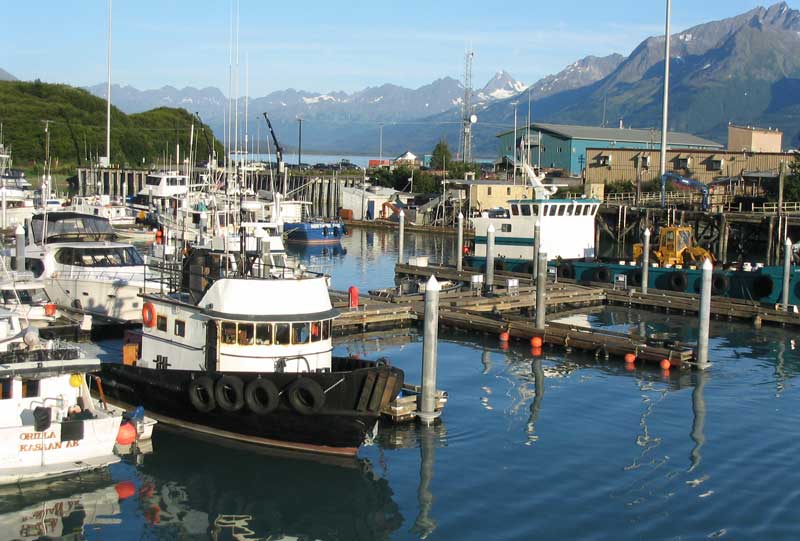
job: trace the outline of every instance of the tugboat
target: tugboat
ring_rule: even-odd
[[[123,417],[122,410],[104,408],[90,396],[86,373],[100,370],[100,360],[84,358],[77,347],[51,341],[42,343],[35,328],[22,329],[18,318],[8,311],[0,310],[0,417],[2,424],[0,443],[0,486],[47,479],[100,468],[119,461],[113,453]]]
[[[164,278],[174,277],[165,293],[143,294],[141,342],[125,345],[123,363],[104,363],[103,380],[108,397],[126,403],[143,405],[148,414],[161,422],[220,437],[295,450],[351,456],[374,434],[382,409],[401,392],[405,374],[384,362],[332,357],[331,322],[339,313],[332,307],[328,291],[328,277],[299,268],[273,267],[260,250],[246,251],[247,243],[242,241],[239,253],[198,249],[191,251],[180,267],[159,270]]]

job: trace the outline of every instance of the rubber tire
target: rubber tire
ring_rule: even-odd
[[[191,381],[188,390],[190,402],[195,409],[201,412],[206,413],[214,410],[217,406],[214,394],[214,382],[209,376],[201,376]],[[208,399],[204,402],[200,397],[200,392],[203,392]]]
[[[668,278],[670,289],[677,292],[685,292],[688,285],[688,279],[685,273],[681,271],[677,271],[671,273]]]
[[[559,278],[574,279],[575,275],[574,267],[569,263],[565,263],[557,266],[557,275]]]
[[[494,262],[494,269],[498,271],[504,271],[505,269],[505,263],[502,259],[496,258]]]
[[[603,266],[604,267],[599,267],[593,270],[592,275],[592,281],[597,282],[607,283],[611,281],[611,273],[608,268]]]
[[[229,412],[236,412],[242,409],[244,405],[244,385],[239,377],[228,375],[224,375],[218,379],[214,387],[214,393],[217,404],[222,410]],[[233,392],[233,397],[229,397],[229,392]]]
[[[711,290],[713,295],[724,295],[728,290],[730,285],[730,281],[728,277],[721,273],[714,273],[712,276]]]
[[[244,400],[249,410],[258,415],[265,415],[273,412],[279,405],[280,398],[278,389],[272,381],[262,378],[258,378],[251,381],[246,385],[244,393]],[[266,403],[259,398],[260,394],[259,391],[265,393],[267,397]]]
[[[629,280],[631,286],[638,287],[642,286],[642,282],[643,276],[641,270],[635,270],[629,274]]]
[[[309,415],[318,412],[324,404],[325,400],[325,395],[320,385],[315,381],[311,379],[302,377],[295,380],[288,388],[286,393],[289,403],[296,412],[305,415]]]
[[[774,282],[770,276],[762,274],[753,280],[752,290],[753,298],[758,299],[769,296],[773,292],[774,286]]]

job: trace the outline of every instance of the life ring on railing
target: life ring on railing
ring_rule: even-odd
[[[244,385],[239,377],[228,375],[224,375],[218,379],[214,387],[214,396],[219,407],[225,411],[232,412],[238,412],[244,405]]]
[[[190,402],[195,409],[204,413],[210,412],[216,408],[216,401],[214,395],[214,382],[209,376],[201,376],[191,381],[188,389]]]
[[[280,398],[278,389],[272,381],[262,378],[258,378],[251,381],[246,385],[244,393],[244,399],[247,406],[252,412],[262,416],[271,413],[278,407]]]
[[[711,288],[713,295],[724,295],[727,291],[730,285],[729,278],[725,274],[719,273],[714,273],[712,276]]]
[[[145,327],[151,328],[155,326],[156,322],[156,309],[153,303],[149,302],[145,302],[142,308],[142,320]]]
[[[325,400],[325,395],[320,385],[314,380],[307,378],[300,377],[293,382],[289,387],[287,393],[288,400],[293,409],[299,413],[306,415],[312,414],[318,412],[324,404]]]
[[[684,292],[688,285],[688,279],[685,272],[680,271],[670,273],[668,280],[669,282],[670,289],[677,292]]]

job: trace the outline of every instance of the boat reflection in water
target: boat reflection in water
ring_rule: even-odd
[[[83,539],[86,528],[120,523],[120,502],[128,493],[132,494],[136,491],[131,482],[114,483],[108,470],[99,470],[78,476],[74,476],[50,482],[0,488],[0,541],[52,539]]]
[[[387,481],[374,474],[370,463],[364,459],[316,456],[299,457],[295,454],[262,448],[245,447],[219,440],[212,442],[168,430],[162,430],[154,434],[155,453],[145,460],[139,471],[143,482],[139,492],[145,520],[161,529],[166,528],[175,536],[211,534],[212,538],[245,539],[386,539],[402,525],[403,519]]]

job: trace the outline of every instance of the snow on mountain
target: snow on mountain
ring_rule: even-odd
[[[516,80],[505,70],[501,70],[494,75],[487,83],[476,95],[479,101],[490,101],[509,98],[523,91],[527,88],[525,84]]]

